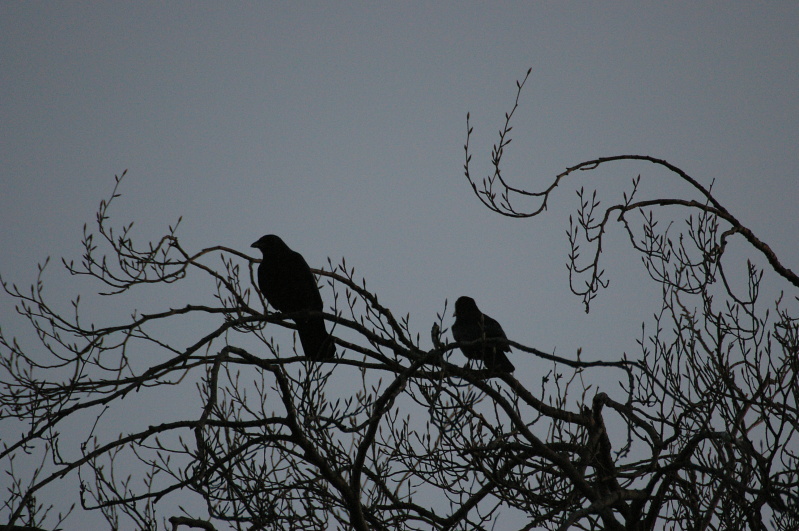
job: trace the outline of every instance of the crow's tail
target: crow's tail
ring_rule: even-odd
[[[320,317],[314,317],[296,322],[298,333],[306,358],[313,361],[334,358],[336,353],[333,338],[327,333],[324,320]]]
[[[485,365],[490,371],[505,372],[512,372],[515,370],[515,366],[510,362],[504,352],[494,349],[494,353],[486,353]]]

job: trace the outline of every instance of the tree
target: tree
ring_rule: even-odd
[[[213,302],[180,304],[110,324],[83,322],[79,297],[71,315],[57,310],[44,298],[42,273],[28,292],[2,281],[39,337],[40,349],[30,352],[4,333],[0,334],[2,457],[9,483],[0,515],[10,529],[57,527],[66,516],[41,498],[50,486],[78,476],[81,488],[75,502],[104,516],[110,528],[295,529],[488,529],[505,510],[524,517],[524,529],[755,529],[799,527],[798,409],[799,321],[796,316],[798,278],[763,241],[741,223],[698,180],[664,160],[638,154],[600,158],[569,167],[538,192],[512,186],[500,169],[510,141],[511,124],[528,71],[492,153],[493,173],[479,183],[472,178],[470,140],[473,131],[467,115],[465,175],[482,204],[501,215],[527,219],[546,211],[549,197],[575,173],[626,160],[658,165],[693,188],[693,198],[639,198],[639,175],[619,203],[603,208],[597,192],[578,188],[580,203],[568,230],[571,289],[589,307],[607,283],[602,264],[603,240],[614,222],[620,224],[662,295],[652,321],[644,324],[637,355],[615,359],[592,352],[589,360],[555,355],[508,340],[513,348],[539,358],[551,371],[536,389],[510,375],[448,363],[448,353],[461,345],[448,340],[443,308],[424,343],[406,318],[396,317],[344,261],[313,272],[323,281],[333,304],[321,314],[331,324],[339,355],[334,361],[308,362],[295,347],[273,337],[277,328],[293,329],[296,315],[273,312],[254,288],[258,259],[222,245],[191,251],[181,245],[175,224],[158,241],[134,244],[130,224],[115,231],[108,216],[125,173],[98,208],[96,234],[85,228],[81,261],[62,261],[69,273],[99,282],[111,304],[139,291],[190,284],[213,294]],[[126,416],[122,427],[112,418],[135,411],[142,396],[165,402],[176,397],[197,396],[196,415],[171,419],[168,408]],[[728,246],[737,237],[749,255],[744,290],[730,270]],[[769,307],[759,299],[765,274],[782,282],[785,292]],[[589,380],[609,374],[621,383],[613,390],[596,391]],[[196,338],[188,345],[173,341],[172,331],[187,325]],[[78,445],[64,433],[88,421],[91,428]]]

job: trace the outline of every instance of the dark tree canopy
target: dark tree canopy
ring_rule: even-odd
[[[197,250],[184,248],[173,226],[156,242],[134,243],[130,225],[114,230],[108,209],[119,197],[120,176],[110,198],[99,203],[95,232],[85,230],[82,259],[62,262],[70,273],[98,283],[108,309],[132,294],[188,284],[206,291],[209,303],[171,300],[160,310],[88,321],[78,299],[67,314],[45,298],[44,265],[30,291],[4,281],[2,286],[39,336],[36,349],[23,348],[5,328],[0,335],[0,457],[5,471],[0,521],[12,529],[69,527],[69,508],[53,501],[53,488],[70,494],[80,509],[100,513],[111,529],[491,529],[513,519],[520,529],[799,529],[799,316],[799,278],[758,235],[744,225],[697,179],[667,161],[642,155],[609,156],[572,165],[537,191],[516,186],[501,172],[519,94],[491,154],[492,172],[483,180],[472,179],[472,126],[467,123],[465,176],[483,205],[500,215],[529,219],[548,210],[549,199],[577,173],[625,160],[642,164],[642,170],[618,203],[602,204],[599,191],[577,187],[579,202],[568,228],[570,288],[588,309],[608,283],[603,263],[604,241],[610,231],[620,229],[661,294],[643,323],[638,352],[628,355],[585,351],[573,356],[557,355],[508,339],[499,324],[481,313],[483,329],[477,338],[451,330],[460,341],[449,340],[451,315],[445,303],[427,339],[389,309],[346,262],[315,269],[277,239],[256,246],[280,249],[278,262],[219,245]],[[694,191],[689,197],[643,197],[639,187],[648,165],[658,166]],[[302,328],[312,319],[335,343],[336,356],[312,363]],[[270,275],[259,279],[262,268],[281,268],[294,261],[287,270],[307,298],[300,304],[268,286]],[[538,382],[520,382],[504,354],[512,347],[516,356],[534,356],[546,376]],[[452,363],[451,351],[459,349],[500,371]],[[764,279],[779,285],[782,295],[762,301]],[[732,273],[745,255],[745,279]],[[173,336],[177,329],[190,331],[191,343]],[[285,339],[298,330],[302,349]],[[326,305],[321,305],[316,276],[321,281]],[[141,415],[141,405],[163,404]],[[253,287],[259,282],[269,308]],[[194,408],[171,407],[191,399]],[[503,358],[484,358],[486,348]]]

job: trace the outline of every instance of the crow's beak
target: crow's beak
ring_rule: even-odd
[[[253,243],[250,247],[254,248],[258,248],[258,243],[257,241]]]

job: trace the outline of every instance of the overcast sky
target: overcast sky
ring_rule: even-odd
[[[515,96],[515,81],[533,69],[520,103],[506,164],[509,179],[523,188],[540,187],[565,167],[599,156],[645,154],[669,160],[715,191],[723,204],[797,270],[799,221],[799,2],[635,2],[237,3],[74,3],[1,1],[0,6],[0,249],[0,275],[24,287],[35,280],[35,265],[49,256],[79,258],[83,222],[93,223],[96,205],[112,191],[114,175],[128,169],[120,201],[111,214],[119,225],[135,220],[137,239],[156,238],[182,215],[181,239],[188,250],[223,244],[249,253],[249,244],[265,233],[277,233],[315,268],[344,257],[397,315],[410,312],[412,325],[425,337],[444,300],[470,294],[515,340],[567,356],[580,346],[590,358],[617,358],[622,351],[634,352],[642,313],[655,310],[657,289],[630,286],[644,275],[639,259],[622,244],[608,270],[611,286],[587,317],[578,298],[569,295],[566,265],[568,215],[577,205],[574,187],[595,184],[617,191],[640,172],[647,192],[685,197],[686,188],[650,166],[625,163],[563,183],[544,217],[511,221],[484,210],[461,175],[467,111],[472,115],[475,176],[488,174],[491,147]],[[45,279],[48,296],[64,304],[80,290],[54,266]],[[8,298],[0,300],[0,324],[6,332],[19,325]],[[517,377],[534,376],[536,366],[516,353]],[[189,300],[149,300],[147,310],[172,308]]]

